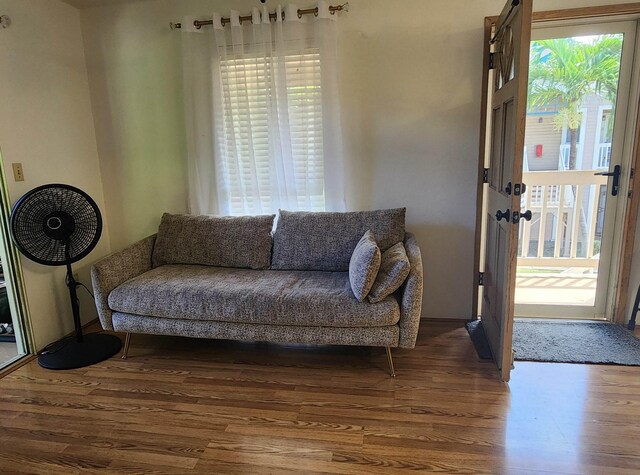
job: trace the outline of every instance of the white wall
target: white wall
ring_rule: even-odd
[[[350,209],[408,207],[407,229],[417,234],[425,264],[424,316],[470,318],[471,305],[478,133],[480,112],[483,17],[500,13],[504,0],[395,0],[350,0],[350,13],[340,16],[341,90],[345,151],[351,164],[348,176]],[[180,212],[186,210],[185,145],[181,99],[180,33],[169,31],[168,21],[179,21],[183,15],[209,16],[212,11],[227,12],[232,8],[245,12],[259,4],[254,0],[147,0],[83,9],[82,22],[112,244],[114,250],[155,231],[162,211]],[[615,3],[621,1],[564,1],[562,7]],[[536,0],[537,10],[560,8],[558,1]],[[299,6],[309,6],[313,1],[299,2]]]
[[[80,25],[80,12],[71,6],[50,0],[0,0],[0,14],[11,16],[12,24],[9,29],[0,29],[0,141],[9,191],[12,202],[29,190],[41,184],[59,182],[74,185],[88,192],[104,210],[104,204]],[[64,269],[41,266],[22,258],[28,302],[37,349],[73,330],[68,292],[64,282]],[[87,258],[75,265],[82,282],[90,286],[89,271],[90,264],[109,251],[109,239],[106,231],[98,246]],[[85,322],[96,317],[93,301],[83,290],[79,290],[81,297],[81,311]],[[26,181],[15,183],[11,169],[11,162],[22,162]]]

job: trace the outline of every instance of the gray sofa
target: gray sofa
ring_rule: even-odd
[[[415,346],[421,313],[423,278],[421,254],[415,238],[404,230],[404,209],[351,213],[310,213],[281,211],[275,230],[272,234],[273,216],[230,218],[176,216],[164,214],[159,232],[97,262],[92,269],[92,279],[99,318],[104,329],[127,333],[123,358],[125,358],[131,333],[136,333],[296,344],[323,344],[377,346],[386,348],[392,376],[393,370],[390,347],[411,348]],[[411,267],[408,276],[400,288],[391,295],[376,303],[356,300],[349,283],[349,259],[358,241],[366,230],[372,230],[381,252],[402,241]]]

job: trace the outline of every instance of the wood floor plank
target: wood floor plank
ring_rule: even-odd
[[[492,363],[479,360],[461,323],[423,321],[415,350],[393,350],[397,378],[388,377],[384,349],[319,346],[272,345],[133,335],[129,359],[116,357],[92,367],[62,372],[44,370],[34,360],[0,380],[0,472],[48,474],[293,473],[387,474],[402,473],[493,473],[525,475],[574,474],[640,474],[640,368],[517,362],[510,384],[502,384]]]

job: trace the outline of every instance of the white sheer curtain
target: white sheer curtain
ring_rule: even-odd
[[[296,5],[277,6],[277,21],[270,20],[267,8],[253,10],[251,21],[240,22],[237,10],[229,12],[230,24],[222,25],[220,14],[213,14],[213,27],[194,28],[191,16],[182,21],[184,93],[189,171],[189,193],[190,211],[195,214],[260,214],[274,212],[281,208],[291,210],[344,210],[343,158],[337,85],[337,16],[330,14],[327,2],[318,3],[318,15],[304,15],[299,19]]]

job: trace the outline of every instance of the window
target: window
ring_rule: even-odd
[[[289,54],[275,58],[267,56],[234,58],[229,56],[220,62],[223,111],[218,136],[223,138],[220,144],[219,181],[225,190],[227,212],[231,214],[255,214],[283,207],[320,211],[325,209],[322,106],[321,96],[320,53],[314,49],[297,54]],[[285,161],[273,159],[279,155],[287,156]]]
[[[186,141],[189,192],[188,201],[190,213],[197,214],[249,215],[275,213],[279,210],[342,211],[346,208],[344,163],[338,83],[337,17],[328,9],[330,5],[320,2],[317,16],[305,15],[299,19],[295,5],[285,5],[286,16],[279,6],[275,18],[254,8],[251,21],[241,20],[238,11],[232,11],[223,25],[221,14],[214,14],[211,29],[196,28],[190,18],[184,21],[182,48]]]

